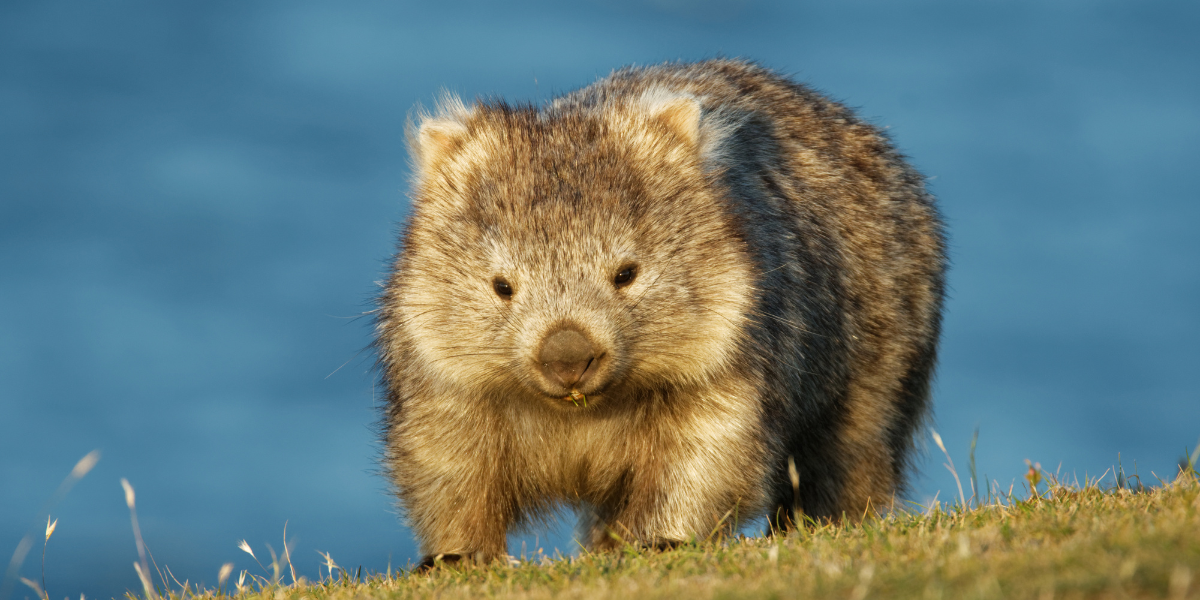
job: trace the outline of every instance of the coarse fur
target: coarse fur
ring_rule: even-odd
[[[507,531],[564,503],[582,510],[584,541],[601,550],[619,543],[668,544],[708,535],[731,509],[744,518],[766,514],[776,526],[789,526],[794,506],[813,519],[855,518],[891,505],[904,483],[914,433],[928,413],[939,330],[945,265],[943,232],[932,197],[883,132],[816,92],[753,64],[734,59],[625,69],[538,108],[485,100],[469,107],[451,97],[412,126],[413,208],[379,307],[377,344],[387,388],[384,464],[424,553],[487,561],[505,555]],[[794,461],[798,481],[794,490],[788,461]]]

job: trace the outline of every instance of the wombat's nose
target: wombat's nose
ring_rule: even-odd
[[[597,370],[592,366],[595,361],[595,353],[592,345],[586,336],[576,329],[562,329],[551,334],[543,343],[539,356],[539,362],[546,377],[561,384],[568,389],[572,388]]]

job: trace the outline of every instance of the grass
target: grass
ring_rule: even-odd
[[[282,551],[271,555],[260,576],[243,571],[231,580],[232,564],[223,565],[216,590],[180,583],[141,556],[135,565],[144,585],[144,597],[153,600],[344,600],[431,598],[687,598],[932,598],[1200,598],[1200,486],[1194,466],[1198,452],[1182,463],[1176,479],[1150,487],[1118,468],[1106,487],[1099,481],[1065,483],[1031,463],[1025,490],[959,496],[954,502],[871,517],[859,524],[814,523],[787,536],[759,537],[738,536],[695,542],[662,553],[628,546],[616,552],[552,558],[539,553],[511,563],[414,573],[407,570],[377,574],[346,571],[325,553],[323,573],[317,582],[296,576],[286,535]],[[132,489],[127,487],[127,501],[136,527]],[[150,572],[157,573],[160,584],[150,584]],[[973,474],[967,489],[977,488]],[[946,467],[959,479],[950,461]],[[239,547],[253,555],[245,542]]]
[[[442,568],[426,574],[402,572],[365,575],[342,570],[326,555],[328,576],[314,582],[300,578],[283,585],[277,565],[273,579],[251,576],[223,591],[182,588],[165,594],[177,600],[231,596],[240,600],[341,600],[429,598],[756,598],[1121,598],[1200,598],[1200,486],[1193,472],[1182,471],[1175,481],[1157,487],[1117,485],[1106,489],[1094,481],[1070,486],[1041,471],[1028,498],[992,495],[968,508],[960,502],[917,512],[888,514],[856,525],[814,524],[787,537],[738,537],[688,545],[660,553],[631,547],[615,553],[585,553],[578,557],[554,558],[541,555],[507,564],[458,569]]]

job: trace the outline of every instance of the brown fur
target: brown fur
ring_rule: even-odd
[[[584,510],[584,536],[593,547],[608,548],[618,539],[654,545],[707,535],[735,507],[741,517],[768,514],[779,524],[795,504],[813,518],[861,517],[868,509],[888,506],[902,487],[914,431],[926,415],[939,330],[945,260],[942,230],[932,199],[883,133],[823,96],[748,62],[718,60],[627,69],[540,108],[485,101],[469,108],[451,97],[435,115],[422,115],[410,139],[414,159],[413,210],[380,305],[377,342],[388,391],[384,460],[423,552],[487,560],[504,555],[507,531],[564,503]],[[790,456],[800,477],[797,497],[787,471]]]

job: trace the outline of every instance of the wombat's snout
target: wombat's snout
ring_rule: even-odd
[[[538,356],[538,361],[541,371],[550,382],[561,385],[568,390],[572,390],[582,385],[600,369],[600,363],[604,356],[603,352],[598,352],[595,346],[583,332],[571,327],[567,327],[551,333],[544,341]]]

